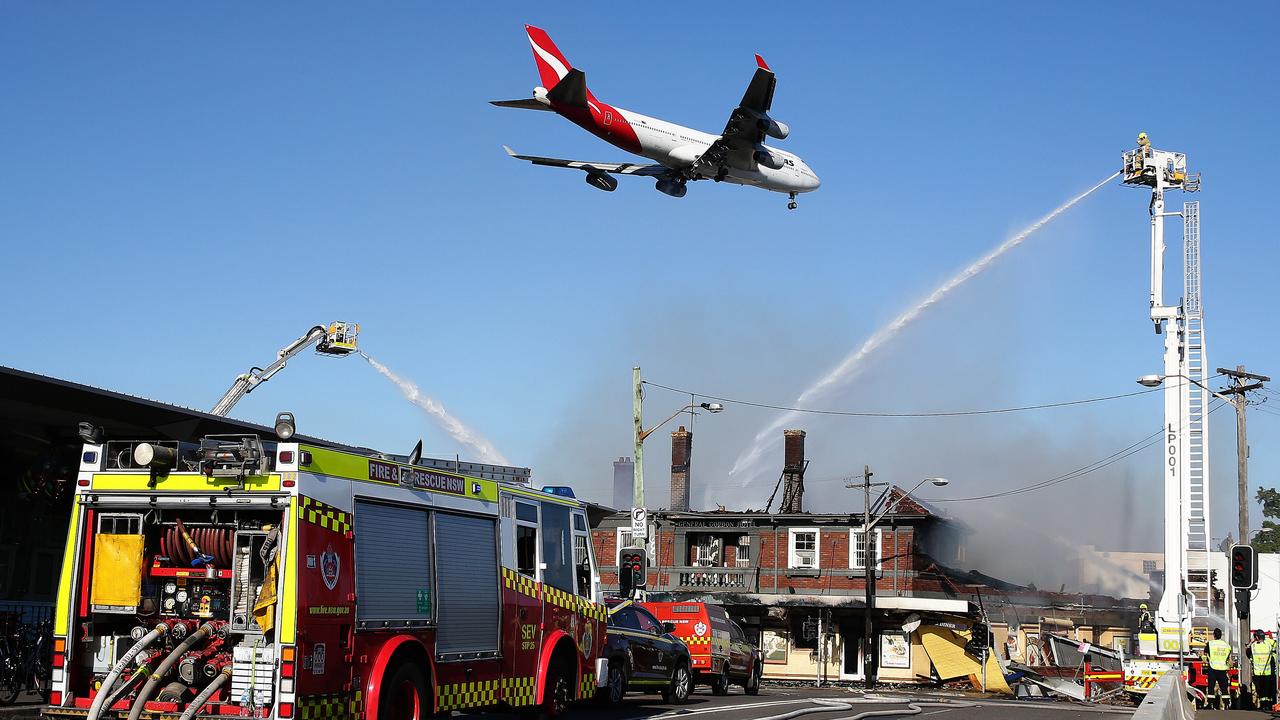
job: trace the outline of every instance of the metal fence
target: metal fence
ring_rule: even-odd
[[[47,695],[50,685],[53,638],[53,620],[54,607],[48,603],[0,602],[0,703],[7,704],[15,701],[22,692],[35,692]]]

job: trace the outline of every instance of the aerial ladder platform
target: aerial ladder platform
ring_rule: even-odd
[[[284,368],[290,359],[313,345],[318,355],[332,357],[342,357],[358,351],[359,324],[337,321],[326,326],[320,325],[315,326],[302,336],[278,351],[276,360],[264,368],[256,366],[236,377],[231,386],[209,412],[214,415],[225,417],[239,400]]]
[[[1150,213],[1151,263],[1150,317],[1156,333],[1164,336],[1163,372],[1151,385],[1163,384],[1164,413],[1161,465],[1164,493],[1164,587],[1152,627],[1139,628],[1139,655],[1151,659],[1179,660],[1191,653],[1192,624],[1206,627],[1212,614],[1213,593],[1209,563],[1210,554],[1208,433],[1209,393],[1205,384],[1207,363],[1201,290],[1199,202],[1185,202],[1181,212],[1166,211],[1165,194],[1171,190],[1199,191],[1200,175],[1188,173],[1186,154],[1153,148],[1143,132],[1136,148],[1123,153],[1122,183],[1151,189]],[[1164,283],[1165,219],[1179,216],[1183,222],[1183,297],[1166,305]]]

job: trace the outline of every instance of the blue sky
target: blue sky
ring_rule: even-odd
[[[848,4],[805,7],[684,5],[667,18],[568,5],[395,3],[359,8],[337,3],[80,5],[16,1],[0,7],[0,188],[7,365],[195,407],[210,407],[234,377],[316,322],[359,320],[365,349],[432,395],[545,481],[576,483],[605,500],[610,460],[629,452],[630,366],[665,385],[785,403],[877,328],[976,256],[1113,171],[1140,129],[1160,147],[1184,150],[1204,177],[1202,201],[1206,310],[1211,362],[1280,373],[1280,345],[1270,330],[1277,260],[1271,184],[1277,164],[1274,5],[1164,4],[1155,12],[1114,4]],[[1054,223],[915,327],[833,404],[858,409],[947,409],[1070,399],[1128,391],[1137,375],[1159,370],[1160,343],[1147,322],[1147,195],[1109,186]],[[492,108],[486,100],[526,97],[538,80],[521,24],[544,26],[603,101],[714,132],[721,128],[762,53],[779,76],[773,111],[793,129],[781,146],[803,156],[825,183],[789,214],[783,195],[697,183],[681,201],[658,194],[645,179],[623,178],[612,195],[590,189],[577,173],[515,163],[500,148],[593,160],[633,159],[550,114]],[[958,475],[951,489],[1009,487],[1060,473],[1116,450],[1159,426],[1155,396],[993,423],[812,422],[813,472],[834,478],[869,461],[904,484],[921,473]],[[303,357],[241,404],[234,414],[261,422],[288,407],[306,432],[370,446],[407,449],[418,436],[439,456],[459,449],[361,361]],[[772,414],[737,408],[698,425],[694,467],[709,504],[730,463]],[[1233,523],[1232,424],[1224,411],[1213,416],[1219,529]],[[1134,487],[1139,507],[1151,496],[1156,456],[1146,455],[1086,480],[1101,503],[1117,483]],[[1253,485],[1274,485],[1280,416],[1253,414]],[[664,501],[666,441],[654,435],[648,468],[656,505]],[[984,459],[1021,454],[1040,460],[994,473]],[[679,406],[683,398],[651,390],[650,418]],[[731,490],[729,505],[762,505],[768,490]]]

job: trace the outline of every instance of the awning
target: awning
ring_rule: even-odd
[[[882,598],[877,596],[876,603],[877,608],[897,610],[926,611],[963,614],[970,612],[972,608],[970,601],[941,598],[895,597]]]
[[[811,596],[768,594],[735,594],[734,599],[744,603],[783,607],[844,607],[860,609],[866,606],[861,596]],[[967,615],[978,611],[970,601],[956,599],[900,596],[877,596],[875,600],[876,608],[881,610],[934,612]]]

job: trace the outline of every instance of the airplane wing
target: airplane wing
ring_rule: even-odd
[[[756,54],[757,67],[738,107],[733,110],[722,135],[700,157],[696,165],[703,170],[712,172],[726,165],[741,169],[754,171],[758,168],[755,156],[756,147],[764,141],[765,135],[758,122],[759,117],[768,113],[771,108],[777,78],[761,56]]]
[[[599,172],[626,175],[653,176],[661,176],[669,174],[671,170],[663,165],[653,164],[618,163],[592,162],[517,154],[509,147],[504,145],[504,150],[513,158],[530,162],[535,165],[539,165],[577,169],[586,172]]]

